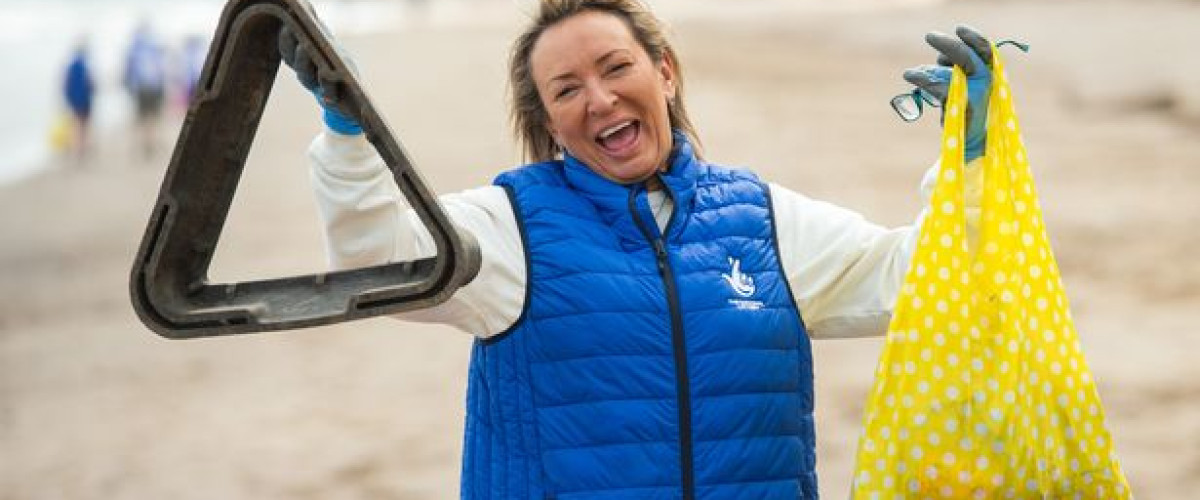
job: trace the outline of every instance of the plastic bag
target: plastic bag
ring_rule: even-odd
[[[52,151],[61,153],[66,151],[72,147],[74,140],[74,120],[68,112],[63,111],[57,114],[51,125],[48,136],[48,140]]]
[[[941,170],[915,253],[898,301],[865,412],[853,485],[853,498],[1128,498],[1132,495],[1117,460],[1095,386],[1079,345],[1058,271],[1044,227],[1000,54],[993,48],[994,76],[988,116],[983,196],[977,241],[967,241],[964,201],[963,133],[966,103],[964,74],[955,68],[944,118]]]

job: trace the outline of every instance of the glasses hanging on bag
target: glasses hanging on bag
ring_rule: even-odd
[[[920,118],[923,113],[924,104],[936,108],[941,106],[940,102],[927,92],[923,91],[919,88],[915,88],[911,92],[898,95],[891,99],[890,105],[900,118],[906,122],[912,122]]]
[[[936,108],[941,108],[941,101],[928,92],[915,88],[910,92],[897,95],[890,100],[891,107],[904,122],[912,122],[922,117],[924,105]],[[994,44],[997,49],[1005,45],[1011,45],[1026,53],[1031,49],[1028,44],[1013,40],[1004,40]]]

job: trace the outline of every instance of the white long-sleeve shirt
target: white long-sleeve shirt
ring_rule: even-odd
[[[769,184],[782,266],[809,334],[815,338],[861,337],[885,334],[894,303],[910,261],[924,209],[914,225],[888,229],[868,222],[858,213],[807,197],[775,184]],[[426,257],[436,254],[431,236],[405,202],[384,162],[362,135],[346,136],[325,130],[310,145],[311,172],[332,269],[355,268]],[[505,331],[518,319],[524,306],[527,275],[524,248],[513,207],[502,187],[486,186],[438,197],[453,223],[472,234],[479,244],[482,260],[478,275],[440,305],[395,315],[402,320],[446,324],[483,338]],[[651,205],[667,204],[656,216],[662,227],[671,214],[670,198],[659,192],[651,192]],[[936,176],[936,165],[927,172],[921,186],[927,201]],[[968,212],[978,205],[978,178],[967,189]],[[978,174],[981,169],[971,168],[967,171]]]

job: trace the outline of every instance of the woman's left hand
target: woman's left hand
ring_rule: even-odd
[[[968,93],[967,126],[964,153],[967,163],[983,155],[986,139],[987,106],[992,82],[991,59],[991,43],[981,34],[970,26],[961,25],[956,28],[957,38],[937,31],[928,33],[925,38],[927,43],[939,52],[936,65],[922,65],[904,71],[904,79],[937,99],[944,107],[952,72],[951,66],[960,66],[967,76]]]

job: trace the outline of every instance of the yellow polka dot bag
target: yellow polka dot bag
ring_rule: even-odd
[[[1044,227],[1001,56],[993,47],[993,85],[989,105],[986,151],[982,161],[984,183],[977,240],[968,241],[963,155],[966,96],[965,74],[955,67],[945,111],[939,176],[906,280],[898,299],[864,417],[864,431],[859,442],[852,494],[854,499],[992,498],[1052,498],[1119,499],[1132,497],[1115,454],[1095,385],[1080,348],[1057,267]]]

